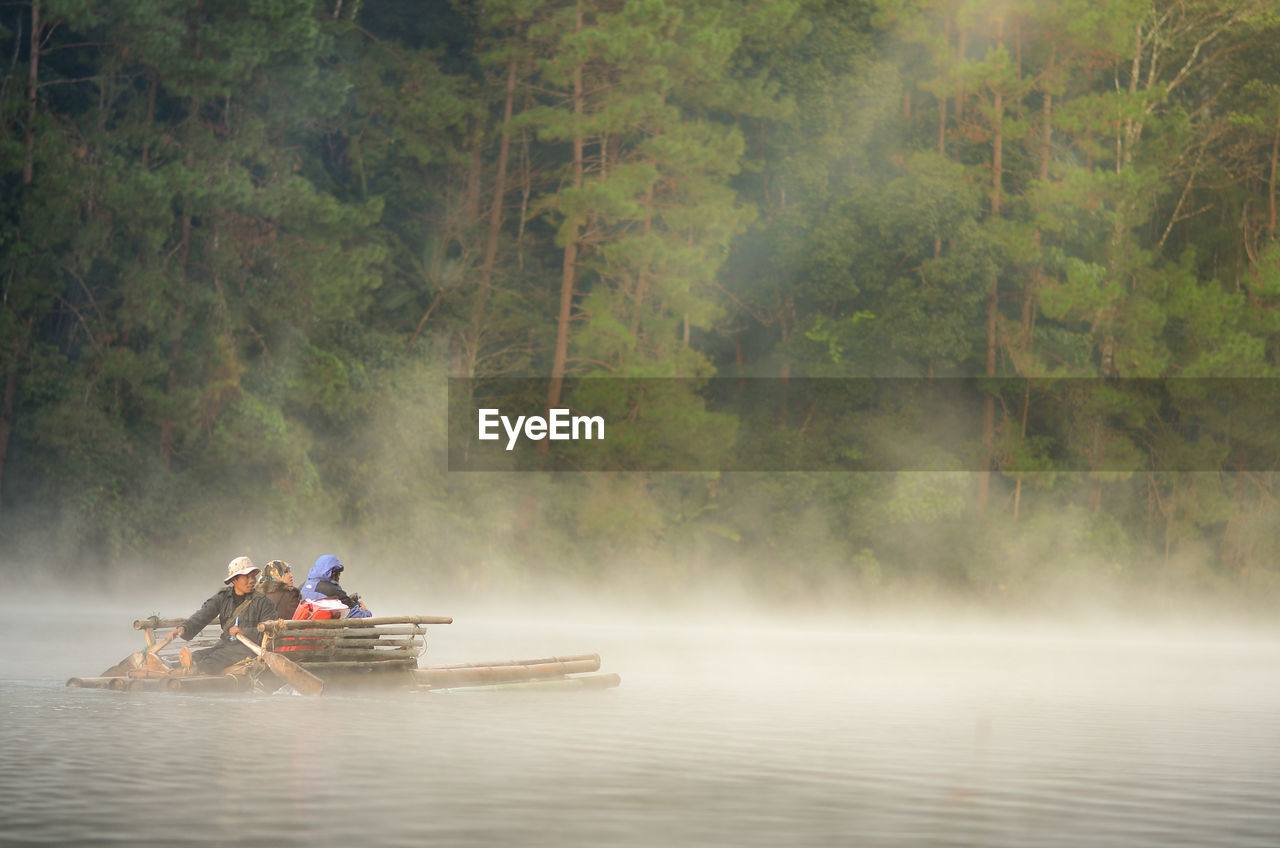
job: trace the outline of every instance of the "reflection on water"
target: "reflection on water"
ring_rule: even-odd
[[[1119,640],[992,630],[984,634],[870,629],[839,633],[787,631],[467,624],[432,633],[432,659],[465,661],[598,651],[623,687],[599,692],[499,692],[307,698],[133,694],[63,688],[68,676],[96,673],[136,647],[117,618],[86,622],[105,636],[86,645],[63,634],[5,660],[0,696],[6,718],[0,726],[0,844],[329,844],[501,846],[1166,845],[1277,845],[1280,827],[1280,640],[1149,635]],[[11,644],[23,630],[11,621],[2,635]]]

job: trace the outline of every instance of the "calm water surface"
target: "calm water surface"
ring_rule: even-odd
[[[0,631],[7,645],[23,645],[0,666],[0,845],[254,845],[327,844],[491,846],[1141,846],[1280,846],[1280,638],[1132,631],[1127,637],[1041,631],[887,627],[831,632],[763,627],[719,629],[463,621],[430,632],[432,662],[507,659],[597,651],[624,682],[616,691],[407,693],[321,697],[132,694],[64,688],[67,676],[92,675],[138,648],[126,614],[85,616],[39,644],[27,642],[31,622],[10,616]]]

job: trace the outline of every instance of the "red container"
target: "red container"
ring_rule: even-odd
[[[303,600],[298,606],[293,615],[293,620],[307,620],[338,619],[345,618],[350,608],[335,599],[325,598],[318,600]],[[286,632],[282,637],[288,639],[294,643],[274,648],[281,652],[300,650],[312,650],[316,647],[303,644],[308,638],[288,636]]]

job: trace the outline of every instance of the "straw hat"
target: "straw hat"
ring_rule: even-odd
[[[230,584],[234,578],[243,575],[259,572],[260,570],[252,561],[248,556],[241,556],[232,560],[227,567],[227,576],[223,583]]]

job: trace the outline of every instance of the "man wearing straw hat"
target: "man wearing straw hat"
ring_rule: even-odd
[[[176,634],[187,641],[205,628],[217,616],[222,629],[217,645],[194,653],[190,656],[199,673],[212,674],[220,673],[226,668],[254,656],[250,649],[235,638],[241,634],[254,643],[260,644],[261,638],[257,625],[262,622],[279,618],[275,605],[263,594],[255,591],[260,569],[246,555],[233,559],[227,566],[226,586],[211,597],[193,614],[176,629]]]

